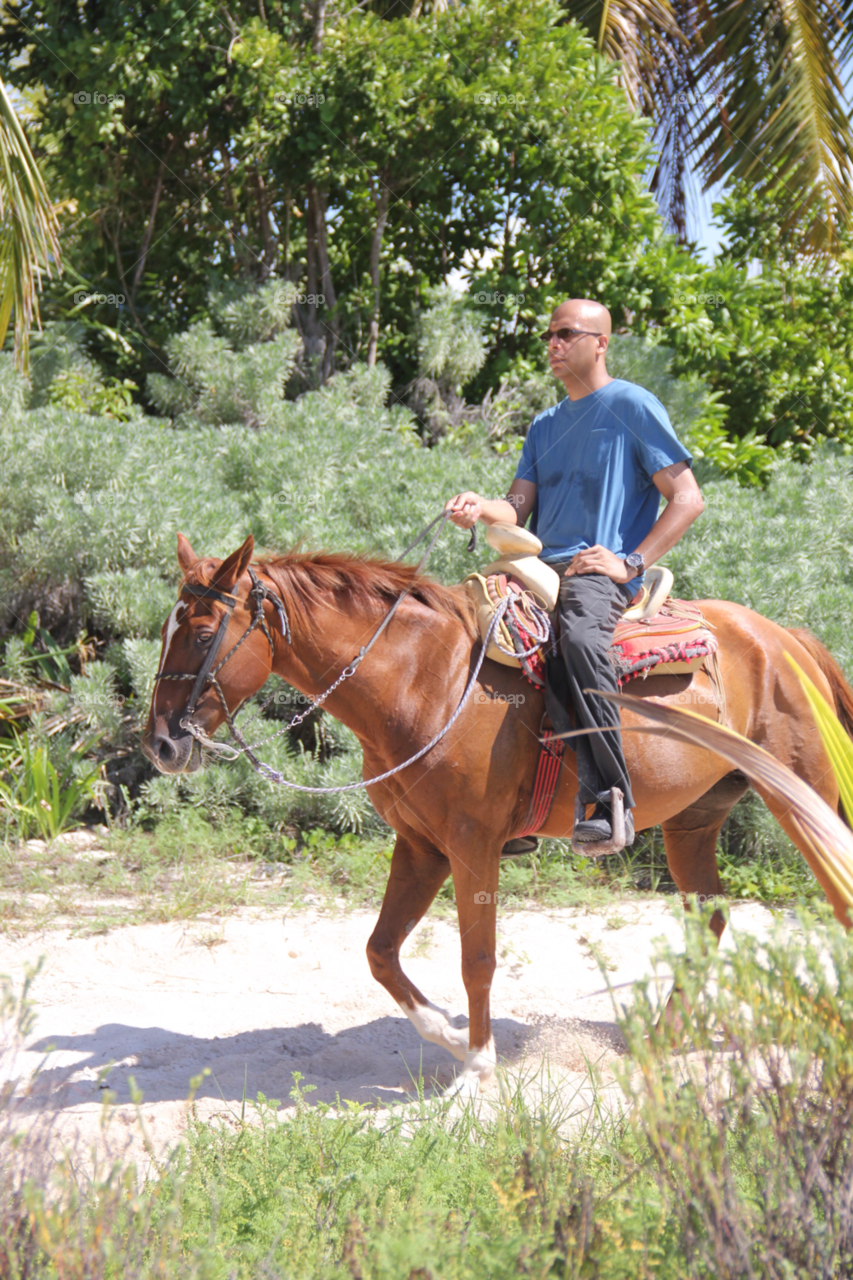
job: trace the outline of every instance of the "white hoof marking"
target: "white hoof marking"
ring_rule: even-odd
[[[452,1027],[445,1012],[431,1003],[425,1005],[415,1004],[410,1008],[403,1004],[399,1006],[412,1023],[422,1038],[445,1048],[460,1061],[465,1061],[468,1050],[468,1031]]]

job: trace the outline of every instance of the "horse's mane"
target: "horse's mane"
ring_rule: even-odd
[[[350,606],[362,610],[391,605],[409,587],[409,597],[437,612],[459,621],[474,639],[477,633],[470,597],[463,586],[447,587],[428,577],[418,576],[415,566],[343,553],[311,553],[291,552],[284,555],[266,558],[258,562],[273,581],[295,617],[307,622],[307,609],[323,595],[347,593]]]

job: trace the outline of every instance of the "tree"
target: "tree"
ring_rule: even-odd
[[[673,290],[671,314],[662,329],[666,342],[676,350],[675,370],[699,374],[718,395],[727,412],[726,427],[732,439],[753,438],[804,461],[822,436],[853,442],[853,233],[841,233],[838,257],[830,264],[816,262],[799,252],[797,230],[788,224],[787,185],[779,184],[769,197],[759,196],[750,184],[740,183],[713,210],[724,226],[726,245],[711,268],[698,270],[691,281],[684,277]]]
[[[226,19],[212,0],[198,0],[189,22],[178,0],[137,4],[132,25],[120,0],[85,1],[55,12],[41,0],[23,0],[4,17],[11,76],[21,89],[38,93],[36,137],[59,193],[76,202],[77,216],[64,232],[69,256],[88,286],[71,310],[112,372],[166,370],[168,337],[207,315],[210,286],[234,281],[261,284],[272,275],[298,285],[293,321],[320,380],[351,360],[386,361],[398,388],[408,385],[417,372],[417,315],[427,290],[452,278],[469,280],[487,338],[487,358],[472,390],[478,395],[515,370],[523,375],[542,366],[537,334],[542,314],[567,293],[592,293],[613,307],[618,324],[664,318],[671,277],[690,262],[663,234],[660,218],[642,177],[649,163],[648,128],[627,110],[614,67],[595,55],[591,42],[552,0],[480,0],[442,12],[385,21],[354,6],[342,16],[279,3],[230,5]],[[54,294],[52,315],[68,315],[68,300]]]
[[[565,11],[593,34],[599,50],[621,63],[622,83],[629,100],[655,121],[655,140],[661,153],[654,181],[662,203],[683,236],[690,170],[697,172],[705,190],[728,177],[753,182],[761,199],[783,181],[792,205],[783,222],[786,230],[799,225],[798,244],[810,250],[839,250],[839,230],[853,212],[853,136],[844,95],[843,70],[853,51],[853,4],[848,0],[700,0],[595,0],[564,0]]]

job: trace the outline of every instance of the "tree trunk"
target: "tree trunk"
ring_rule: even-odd
[[[316,277],[319,277],[320,293],[327,318],[322,320],[316,315],[325,337],[325,344],[321,370],[324,383],[334,372],[335,353],[338,342],[338,318],[336,312],[336,295],[331,274],[326,233],[326,195],[313,181],[308,184],[308,202],[312,220],[311,226],[316,256]]]
[[[312,51],[315,56],[319,56],[322,51],[324,36],[324,32],[327,0],[317,0],[315,12],[315,19],[312,43]]]
[[[264,247],[264,252],[260,267],[260,283],[266,281],[274,267],[278,252],[278,246],[272,231],[270,220],[270,203],[267,189],[260,174],[256,172],[254,176],[258,203],[260,228]]]
[[[158,172],[149,218],[140,247],[140,252],[135,271],[132,284],[132,290],[134,299],[144,271],[147,256],[150,246],[163,185],[163,180],[168,158],[172,148],[170,144],[169,149],[161,162]]]
[[[383,182],[379,194],[374,196],[376,208],[376,219],[371,246],[370,261],[370,273],[373,290],[373,307],[368,338],[367,361],[368,367],[374,367],[376,363],[380,322],[380,261],[382,241],[386,224],[391,192],[387,184]]]

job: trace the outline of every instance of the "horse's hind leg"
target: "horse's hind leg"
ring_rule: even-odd
[[[687,907],[687,896],[695,894],[700,903],[721,901],[723,894],[717,863],[716,849],[719,833],[729,812],[750,787],[744,774],[736,771],[728,774],[691,806],[662,824],[667,861],[670,871]],[[668,1021],[680,1023],[680,1013],[686,1007],[680,990],[672,989],[663,1017]],[[718,942],[725,928],[725,920],[720,907],[716,906],[709,922]]]
[[[439,889],[450,873],[450,864],[445,857],[430,847],[417,847],[402,836],[398,836],[393,853],[390,873],[378,921],[367,945],[367,955],[373,976],[385,987],[424,1039],[448,1049],[458,1060],[464,1061],[468,1045],[468,1031],[452,1027],[445,1012],[430,1002],[406,976],[400,964],[399,953],[404,940],[429,908]]]
[[[726,775],[692,805],[662,824],[668,866],[676,884],[686,902],[687,895],[695,894],[700,903],[717,901],[723,897],[716,856],[717,840],[724,821],[735,804],[749,789],[749,782],[742,773],[735,771]],[[719,941],[725,928],[723,913],[717,908],[711,917],[710,926]]]

